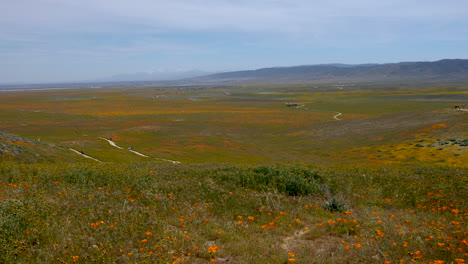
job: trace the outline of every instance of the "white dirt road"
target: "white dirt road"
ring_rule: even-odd
[[[322,112],[328,112],[335,113],[335,115],[333,117],[335,120],[340,121],[343,119],[339,118],[343,113],[334,111],[330,111],[324,110],[314,109],[308,108],[306,109]]]
[[[119,146],[114,142],[113,141],[103,137],[99,137],[99,138],[104,140],[108,142],[110,145],[119,149],[125,149]],[[127,150],[137,155],[148,158],[152,158],[150,156],[143,154],[139,152],[135,151],[131,149],[129,149]],[[174,164],[179,164],[180,162],[178,161],[166,159],[158,158],[153,158],[155,159],[164,161],[173,163]]]
[[[337,118],[343,114],[339,112],[336,112],[337,114],[333,116],[334,119],[339,121],[342,119],[339,118]]]
[[[82,153],[79,151],[72,148],[70,148],[68,149],[86,158],[91,159],[95,161],[100,162],[102,163],[103,162],[97,159]]]

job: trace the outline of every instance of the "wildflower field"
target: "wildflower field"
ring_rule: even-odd
[[[50,91],[0,92],[0,263],[416,263],[468,263],[468,143],[467,112],[452,108],[467,101],[467,88],[432,88],[359,90],[325,89],[310,87],[253,86],[249,87],[134,88]],[[81,151],[95,160],[87,158],[70,149]]]

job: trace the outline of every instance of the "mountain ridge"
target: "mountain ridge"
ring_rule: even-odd
[[[190,81],[201,82],[288,82],[300,81],[305,82],[360,81],[415,81],[423,79],[426,80],[445,80],[468,81],[468,60],[464,59],[444,59],[439,61],[427,62],[405,62],[378,64],[359,64],[355,65],[347,64],[329,64],[309,65],[285,67],[274,67],[240,71],[226,72],[186,79]]]

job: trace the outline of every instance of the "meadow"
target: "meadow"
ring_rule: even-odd
[[[130,147],[149,156],[189,163],[217,162],[234,164],[243,163],[253,164],[283,161],[312,161],[322,164],[349,163],[405,163],[429,161],[442,165],[450,164],[458,166],[464,165],[455,154],[466,154],[465,148],[442,146],[442,151],[431,148],[414,148],[415,142],[422,140],[431,141],[455,139],[466,140],[466,112],[453,110],[453,106],[467,101],[468,91],[460,88],[436,88],[396,90],[365,90],[345,91],[336,89],[326,92],[310,87],[253,86],[249,87],[148,88],[63,90],[2,93],[0,99],[0,130],[35,140],[65,147],[79,149],[100,160],[107,162],[145,161],[146,159],[114,147],[98,137],[110,138],[123,148]],[[66,162],[75,159],[66,154],[56,157],[58,162]],[[300,107],[287,107],[286,103],[297,103]],[[336,118],[337,113],[343,113]]]
[[[468,263],[468,161],[467,112],[453,107],[468,102],[468,89],[448,87],[418,87],[410,89],[361,89],[357,87],[259,86],[235,87],[162,87],[4,92],[0,94],[0,157],[0,263],[339,263]],[[69,149],[79,150],[97,160],[86,158]]]

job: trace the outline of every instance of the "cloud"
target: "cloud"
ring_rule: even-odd
[[[448,20],[466,17],[468,8],[468,2],[459,0],[438,1],[432,0],[425,1],[397,0],[392,1],[358,0],[323,1],[297,0],[254,0],[248,1],[216,0],[131,0],[16,0],[4,3],[5,7],[0,21],[19,26],[42,27],[57,30],[80,31],[94,31],[98,30],[107,31],[126,29],[121,25],[138,25],[157,30],[209,30],[238,31],[305,32],[323,29],[328,24],[344,23],[348,21],[371,20],[386,20],[433,21]]]
[[[13,73],[12,65],[27,65],[31,68],[54,64],[58,70],[65,64],[72,64],[94,74],[103,69],[120,68],[119,73],[131,67],[176,67],[241,68],[245,65],[262,65],[267,66],[302,63],[327,63],[327,59],[341,62],[346,57],[365,57],[365,52],[374,51],[368,58],[379,56],[398,57],[401,50],[408,50],[405,55],[419,52],[419,57],[428,56],[421,53],[436,54],[427,43],[439,43],[439,50],[449,46],[458,53],[468,39],[468,0],[394,0],[386,1],[364,0],[134,0],[13,0],[0,3],[0,75],[3,68]],[[18,67],[18,72],[24,72],[23,68]],[[99,69],[96,60],[102,63]],[[316,57],[322,61],[313,61]],[[51,71],[50,76],[57,75]]]

